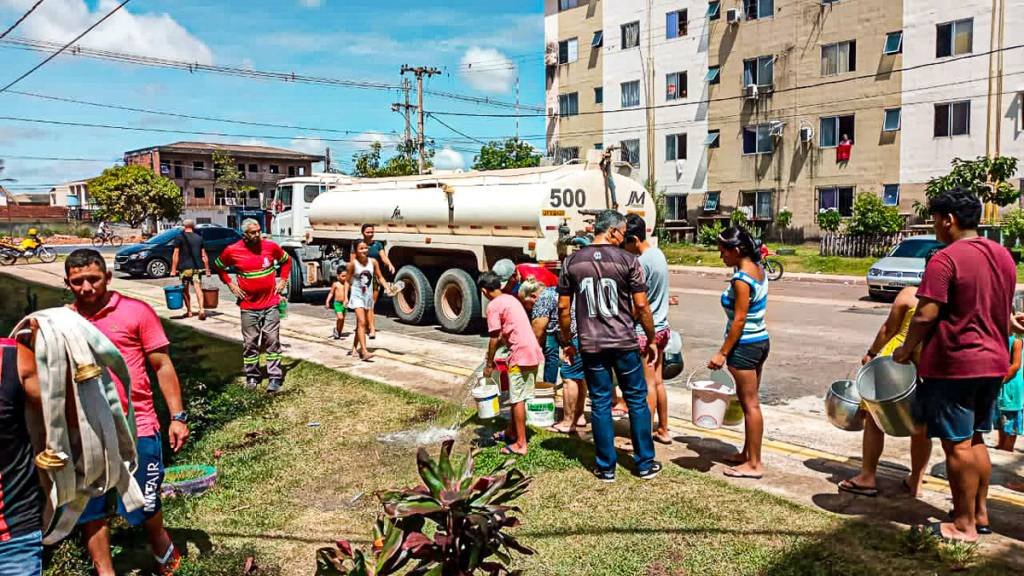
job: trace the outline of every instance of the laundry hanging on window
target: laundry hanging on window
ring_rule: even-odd
[[[842,162],[849,162],[852,150],[852,141],[845,141],[839,143],[836,148],[836,159],[837,163]]]

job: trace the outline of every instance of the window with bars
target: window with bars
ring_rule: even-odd
[[[640,25],[639,21],[621,25],[621,46],[622,50],[638,47],[640,38]]]
[[[560,42],[559,43],[559,56],[558,63],[561,65],[576,62],[578,59],[578,38],[571,38]]]
[[[745,208],[749,208],[753,217],[757,219],[772,219],[772,201],[773,195],[771,190],[755,190],[753,191],[745,191],[741,193],[741,206]]]
[[[669,12],[666,15],[666,39],[672,39],[687,36],[687,9]]]
[[[947,137],[970,134],[970,118],[971,114],[970,105],[970,101],[957,102],[938,104],[934,106],[935,113],[934,124],[934,137]]]
[[[774,8],[774,4],[773,0],[743,0],[744,7],[745,19],[750,20],[769,18],[773,16]]]
[[[635,166],[640,166],[640,139],[621,140],[620,145],[621,160]]]
[[[559,95],[559,116],[565,117],[578,115],[579,111],[578,100],[578,94],[577,92]]]
[[[818,192],[819,210],[835,209],[844,217],[852,217],[854,196],[855,187],[830,186],[832,187],[818,187]]]
[[[624,108],[640,107],[640,82],[638,81],[625,82],[620,85],[621,93],[621,107]]]
[[[674,134],[666,135],[666,161],[674,161],[687,158],[687,136],[685,132],[678,134]]]
[[[822,76],[829,76],[856,71],[856,41],[852,40],[825,45],[821,48],[821,72]]]
[[[819,140],[819,146],[823,148],[835,147],[842,141],[844,137],[848,137],[851,142],[855,141],[855,115],[843,115],[841,116],[824,117],[820,119]]]
[[[743,154],[747,155],[771,153],[774,151],[774,141],[771,135],[771,124],[758,124],[760,125],[745,126],[743,129]]]
[[[666,100],[672,100],[687,98],[687,72],[677,72],[666,75]]]
[[[969,18],[936,25],[936,57],[940,58],[971,53],[973,49],[973,18]]]
[[[774,57],[770,56],[761,56],[756,58],[750,59],[744,61],[743,83],[744,86],[756,85],[760,87],[770,88],[773,84],[773,77]]]

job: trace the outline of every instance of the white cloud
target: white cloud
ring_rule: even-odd
[[[434,167],[438,169],[447,170],[461,169],[465,167],[465,161],[463,155],[449,147],[445,148],[435,153],[433,160]]]
[[[321,139],[311,139],[304,137],[305,138],[291,140],[288,147],[292,150],[308,154],[323,155],[327,145]]]
[[[307,8],[318,8],[322,6],[325,0],[299,0],[300,5]]]
[[[490,48],[470,47],[463,56],[461,62],[461,74],[466,83],[479,91],[497,94],[506,93],[512,88],[517,72],[514,64],[498,50]]]
[[[397,145],[401,139],[398,135],[392,134],[388,134],[375,131],[367,131],[356,136],[353,143],[356,148],[369,148],[371,143],[378,142],[385,148]]]
[[[213,63],[213,53],[207,45],[190,33],[167,13],[133,13],[127,8],[122,8],[82,40],[81,45],[86,47],[209,64]],[[19,26],[18,34],[34,39],[50,41],[66,41],[74,37],[111,10],[119,3],[114,0],[100,0],[93,11],[84,0],[51,0],[44,3]],[[0,0],[0,7],[9,8],[15,11],[26,11],[34,4],[34,0]]]

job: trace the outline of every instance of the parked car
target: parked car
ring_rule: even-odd
[[[885,257],[873,264],[867,275],[869,295],[872,299],[892,299],[903,287],[919,285],[924,272],[926,259],[929,255],[946,246],[931,235],[924,235],[909,238],[900,243]]]
[[[175,240],[180,237],[183,228],[177,227],[156,235],[142,243],[123,248],[115,254],[115,270],[126,273],[134,277],[148,276],[154,278],[166,277],[170,272]],[[241,239],[240,233],[233,229],[211,224],[200,224],[194,229],[203,239],[205,248],[212,268],[214,261],[227,246]]]

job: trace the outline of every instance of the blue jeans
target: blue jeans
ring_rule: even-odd
[[[614,470],[618,456],[614,446],[614,427],[611,413],[613,391],[612,370],[628,407],[631,439],[633,443],[635,468],[636,472],[645,472],[653,465],[654,453],[650,412],[647,402],[647,386],[644,376],[641,358],[638,349],[628,350],[606,350],[596,353],[582,353],[585,376],[592,405],[592,426],[595,444],[596,468],[600,471]]]
[[[15,537],[5,542],[0,542],[0,576],[39,576],[42,572],[42,534],[39,530],[28,534]]]

